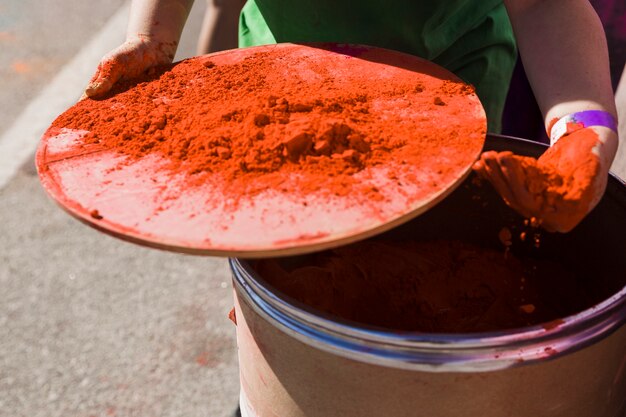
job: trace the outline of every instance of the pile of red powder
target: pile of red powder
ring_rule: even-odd
[[[169,67],[158,69],[138,80],[122,83],[100,100],[84,99],[54,121],[53,127],[88,131],[84,142],[127,155],[132,160],[149,154],[158,155],[168,160],[173,171],[183,171],[195,177],[188,184],[200,184],[204,174],[217,175],[249,192],[280,186],[284,173],[295,172],[307,177],[300,183],[302,193],[324,189],[340,195],[350,192],[353,174],[367,167],[389,163],[425,165],[438,163],[438,172],[458,169],[458,164],[468,164],[464,149],[469,146],[466,138],[481,138],[485,132],[484,118],[471,111],[464,114],[463,97],[475,94],[471,87],[461,82],[422,75],[412,71],[404,71],[387,82],[371,82],[371,73],[352,77],[349,83],[340,84],[325,65],[308,60],[306,56],[295,57],[288,51],[277,50],[272,52],[260,52],[237,62],[223,64],[210,57],[190,59]],[[442,145],[458,152],[446,152],[445,163],[439,163]],[[264,180],[253,184],[251,178]]]

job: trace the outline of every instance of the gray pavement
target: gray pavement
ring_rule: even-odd
[[[39,186],[31,155],[26,163],[0,192],[0,417],[101,416],[195,416],[226,417],[232,415],[238,402],[238,375],[234,326],[226,317],[232,305],[232,292],[228,267],[224,259],[193,257],[142,248],[101,234],[75,221],[52,203]],[[10,0],[0,4],[0,133],[7,129],[48,83],[122,5],[125,1],[87,2],[76,0]],[[206,2],[198,0],[185,31],[177,59],[193,54]],[[62,92],[71,103],[81,92],[74,88]],[[98,59],[87,63],[88,71],[94,70]]]
[[[138,247],[103,235],[80,224],[55,207],[41,191],[33,171],[24,169],[0,194],[2,213],[12,213],[11,220],[0,223],[0,286],[4,295],[0,307],[0,415],[5,416],[230,416],[236,407],[238,391],[234,326],[226,317],[232,305],[230,277],[224,260],[177,255]]]
[[[81,47],[91,34],[96,33],[106,22],[111,15],[123,4],[125,0],[92,1],[28,0],[9,0],[0,2],[0,101],[2,108],[0,115],[0,130],[4,129],[20,113],[22,109],[45,84]]]

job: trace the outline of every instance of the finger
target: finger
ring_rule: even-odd
[[[473,164],[472,168],[475,173],[480,177],[484,179],[486,179],[485,167],[484,164],[481,159],[479,159]]]
[[[478,174],[481,178],[489,180],[488,175],[486,169],[485,163],[483,158],[489,158],[498,153],[494,151],[487,151],[482,153],[478,160],[473,164],[472,169],[476,172],[477,176]]]
[[[99,65],[96,73],[85,90],[85,94],[89,97],[97,97],[109,91],[112,87],[122,76],[124,72],[124,66],[116,57],[102,61]]]
[[[484,154],[481,158],[485,167],[485,171],[488,179],[507,204],[513,207],[517,206],[517,204],[512,193],[511,192],[510,187],[501,171],[498,161],[498,154],[494,152],[488,154]]]
[[[509,184],[511,193],[519,206],[524,208],[526,214],[538,216],[542,205],[542,196],[534,194],[527,188],[527,174],[520,162],[512,157],[499,157],[498,161],[503,175],[505,177],[505,181]]]
[[[109,79],[105,78],[100,78],[89,84],[85,90],[85,94],[89,97],[97,97],[102,95],[109,91],[112,88],[113,84]]]

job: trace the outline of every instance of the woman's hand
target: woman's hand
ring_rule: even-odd
[[[562,138],[538,159],[515,155],[510,152],[484,152],[473,168],[481,177],[490,181],[508,205],[527,218],[534,218],[548,231],[568,232],[574,228],[595,206],[600,200],[606,188],[609,168],[617,148],[617,134],[608,128],[598,127],[588,127],[574,132]]]
[[[97,97],[109,91],[115,83],[122,79],[129,79],[134,78],[140,75],[148,69],[155,66],[172,63],[177,46],[176,42],[164,42],[149,38],[145,36],[136,36],[126,41],[125,43],[113,50],[103,57],[93,77],[85,90],[85,94],[89,97]]]

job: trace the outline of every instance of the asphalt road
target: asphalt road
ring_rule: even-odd
[[[25,164],[0,189],[0,417],[183,416],[230,417],[237,406],[239,388],[234,325],[226,318],[233,302],[229,270],[224,259],[193,257],[142,248],[98,233],[74,220],[53,204],[41,189],[32,162],[32,147],[47,124],[78,97],[85,78],[95,67],[101,52],[76,64],[71,61],[96,35],[105,40],[97,45],[114,45],[122,40],[124,22],[106,26],[125,1],[96,2],[75,0],[11,0],[0,3],[0,135],[28,151]],[[193,55],[205,2],[198,0],[189,20],[177,58]],[[45,93],[47,85],[70,65],[69,81],[75,73],[80,79]],[[23,128],[14,124],[24,112],[29,112]],[[5,153],[0,158],[10,163],[11,156]]]

